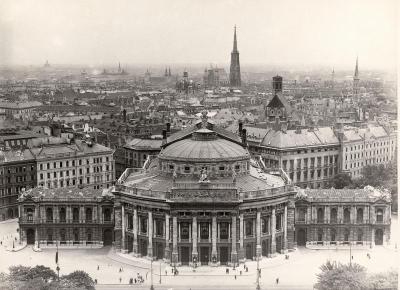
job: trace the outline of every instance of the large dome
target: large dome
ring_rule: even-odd
[[[232,161],[248,159],[250,158],[249,152],[241,145],[226,139],[220,138],[213,131],[206,129],[200,129],[193,133],[192,138],[189,138],[177,141],[169,145],[160,152],[159,157],[161,159],[181,161],[206,162],[214,162],[219,160],[228,161]]]

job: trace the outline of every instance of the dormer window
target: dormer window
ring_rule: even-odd
[[[225,167],[224,166],[220,166],[219,169],[220,171],[224,171],[225,169]]]
[[[187,173],[191,172],[190,171],[190,167],[189,166],[185,166],[184,168],[184,172]]]

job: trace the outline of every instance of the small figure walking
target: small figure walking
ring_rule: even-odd
[[[122,281],[122,278],[120,276],[119,280],[121,284]]]
[[[234,275],[235,280],[238,278],[236,277],[238,276]]]
[[[99,270],[99,264],[97,267],[97,270]]]
[[[279,278],[276,278],[276,283],[278,286],[279,282]]]

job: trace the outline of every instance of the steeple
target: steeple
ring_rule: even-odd
[[[358,62],[358,55],[356,59],[356,63],[355,70],[354,79],[358,79],[359,75]]]
[[[236,24],[234,27],[234,38],[233,47],[233,51],[231,52],[238,52],[237,47],[237,41],[236,28]]]
[[[231,53],[230,74],[230,86],[233,87],[240,87],[241,85],[240,63],[239,58],[239,53],[237,49],[237,39],[236,30],[236,26],[235,24],[234,31],[234,36],[233,49]]]

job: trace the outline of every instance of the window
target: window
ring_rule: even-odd
[[[60,222],[66,222],[66,209],[64,208],[60,208],[59,214]]]
[[[265,217],[261,219],[261,223],[262,231],[263,234],[267,234],[269,231],[268,226],[269,224],[268,219],[269,218]]]
[[[276,230],[278,231],[282,229],[282,214],[277,214],[276,217]]]
[[[229,237],[229,227],[227,222],[221,222],[220,225],[220,239],[228,239]]]
[[[73,222],[79,222],[79,208],[73,208]]]
[[[345,208],[344,211],[344,215],[343,220],[344,218],[344,223],[350,223],[350,210],[349,208]]]
[[[185,166],[184,169],[185,173],[189,173],[190,171],[190,167],[189,166]]]
[[[182,222],[180,223],[181,227],[180,238],[185,240],[189,239],[189,223],[187,222]]]
[[[337,223],[337,210],[336,208],[332,208],[330,214],[330,223]]]
[[[220,166],[219,169],[220,171],[224,171],[225,169],[225,167],[224,166]]]
[[[378,209],[376,212],[376,222],[382,223],[383,221],[383,211],[382,209]]]
[[[324,221],[324,209],[322,208],[318,208],[317,213],[317,223],[323,223]]]
[[[248,237],[253,236],[253,221],[251,218],[250,220],[246,220],[245,225],[245,229],[247,230],[245,230],[247,238]]]
[[[357,223],[363,223],[363,210],[362,208],[358,208],[357,211],[357,218],[356,216]]]
[[[298,216],[297,220],[301,222],[305,222],[306,220],[306,208],[298,208]]]
[[[86,208],[85,217],[86,222],[91,222],[92,220],[92,209],[90,208]]]

